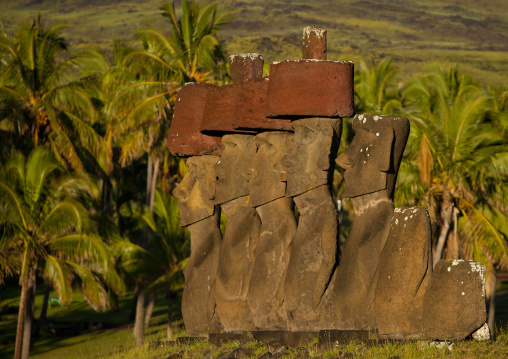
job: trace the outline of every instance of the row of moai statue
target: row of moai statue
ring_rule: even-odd
[[[172,154],[187,158],[188,172],[173,193],[180,201],[181,224],[191,232],[191,255],[185,271],[185,287],[182,300],[182,312],[188,335],[205,336],[211,333],[237,333],[245,331],[275,331],[314,332],[322,330],[375,330],[386,338],[462,339],[485,329],[485,267],[475,262],[443,259],[433,268],[431,249],[431,224],[425,207],[394,208],[393,197],[398,170],[410,129],[409,120],[400,117],[357,114],[351,122],[355,135],[349,147],[337,158],[343,118],[354,115],[354,70],[352,62],[326,60],[326,30],[308,27],[303,30],[303,59],[271,63],[269,77],[263,78],[263,58],[258,54],[233,55],[229,58],[232,84],[221,86],[199,83],[188,83],[179,90],[167,144]],[[345,197],[351,199],[355,213],[353,226],[345,244],[340,247],[336,206],[330,194],[335,163],[344,169]],[[223,237],[219,226],[221,210],[228,222]],[[295,204],[300,217],[295,218]]]

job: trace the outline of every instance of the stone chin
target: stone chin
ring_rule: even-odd
[[[362,171],[362,168],[356,167],[352,169],[346,170],[344,174],[345,190],[342,197],[347,198],[354,198],[360,196],[369,194],[381,191],[386,190],[387,176],[386,172],[374,171],[370,172],[363,167],[363,173],[369,173],[369,181],[365,181],[362,187],[358,186],[358,179],[361,178],[361,173],[357,173]]]
[[[281,198],[285,197],[285,185],[284,187],[283,185],[282,190],[276,191],[266,191],[269,193],[263,193],[255,192],[255,194],[251,194],[250,196],[250,200],[249,202],[252,207],[256,207],[269,203],[278,199]]]
[[[210,206],[196,209],[186,204],[181,202],[179,205],[180,215],[180,226],[188,226],[195,223],[205,219],[214,215],[215,211],[215,206]]]
[[[318,187],[323,185],[328,184],[328,173],[323,171],[322,174],[313,173],[313,174],[304,177],[296,173],[293,175],[291,170],[288,170],[288,178],[286,192],[286,197],[294,197],[314,189]],[[294,177],[294,180],[290,179]]]

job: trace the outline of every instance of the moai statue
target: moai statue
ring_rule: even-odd
[[[287,330],[286,312],[284,306],[283,285],[289,259],[289,246],[295,234],[297,226],[294,214],[294,205],[291,197],[285,197],[286,187],[286,168],[280,161],[288,151],[292,143],[293,134],[282,132],[263,132],[254,137],[258,150],[244,171],[244,177],[249,181],[250,205],[255,207],[261,219],[261,234],[254,255],[254,261],[249,286],[248,301],[254,326],[258,330]]]
[[[222,142],[224,152],[213,168],[217,179],[216,184],[215,203],[220,205],[226,216],[227,220],[226,230],[222,243],[216,286],[217,313],[218,313],[225,332],[235,333],[253,329],[252,319],[247,301],[247,296],[254,258],[254,251],[260,234],[261,222],[256,210],[249,203],[248,184],[242,175],[242,167],[255,155],[256,147],[254,140],[254,136],[233,134],[224,136]]]
[[[217,331],[221,329],[219,320],[215,314],[215,283],[219,260],[222,237],[219,225],[220,217],[220,210],[218,206],[214,205],[213,200],[215,193],[215,179],[213,167],[220,157],[211,155],[194,156],[187,160],[188,172],[178,186],[174,189],[173,194],[179,200],[180,220],[180,225],[188,228],[191,234],[191,252],[189,261],[184,271],[185,283],[182,299],[182,313],[186,330],[190,336],[205,336],[211,331]]]
[[[212,85],[190,83],[183,86],[178,93],[171,127],[166,142],[169,149],[173,155],[186,157],[191,156],[187,161],[188,171],[182,182],[174,189],[174,196],[180,200],[179,205],[181,215],[180,226],[187,226],[191,234],[191,252],[188,264],[184,271],[185,283],[182,300],[182,314],[187,332],[192,336],[206,336],[209,331],[219,331],[221,327],[215,312],[215,281],[218,265],[222,237],[219,226],[220,208],[213,203],[215,191],[215,178],[213,168],[222,152],[221,137],[202,134],[199,130],[203,117],[206,97]]]
[[[404,148],[409,134],[409,121],[405,118],[386,116],[356,115],[352,123],[355,136],[349,147],[336,160],[337,164],[346,170],[344,174],[345,188],[343,196],[351,199],[355,212],[354,222],[350,234],[341,249],[341,260],[334,281],[327,314],[331,315],[328,321],[334,326],[330,329],[351,330],[375,329],[376,325],[374,299],[381,253],[387,240],[394,211],[394,206],[392,201],[395,183]]]
[[[423,302],[423,328],[426,338],[444,340],[461,340],[472,334],[472,338],[481,340],[490,339],[489,327],[486,323],[485,283],[486,267],[478,262],[455,259],[438,261],[424,295]]]
[[[341,117],[351,116],[354,112],[353,102],[354,98],[353,63],[341,61],[326,61],[326,30],[308,27],[303,30],[302,52],[304,59],[300,60],[278,62],[271,64],[266,110],[266,117],[295,119],[292,123],[295,135],[292,147],[282,162],[288,167],[286,197],[293,197],[300,214],[297,231],[289,249],[290,257],[284,287],[284,303],[288,317],[289,330],[294,331],[315,331],[320,329],[318,306],[330,280],[337,263],[338,245],[338,233],[337,212],[330,193],[335,158],[339,144],[341,132]]]
[[[341,134],[341,119],[307,118],[291,122],[295,132],[293,145],[283,160],[283,164],[288,166],[286,196],[293,198],[300,214],[297,231],[290,247],[290,257],[284,287],[284,297],[288,318],[290,331],[313,331],[320,329],[318,324],[319,318],[318,306],[330,280],[337,263],[338,245],[338,231],[337,212],[330,191],[334,166],[333,162],[337,153]]]
[[[379,260],[379,271],[375,295],[375,302],[376,322],[379,334],[386,337],[401,339],[418,338],[424,338],[423,317],[423,307],[424,295],[432,274],[431,224],[427,209],[423,207],[403,207],[395,209],[390,225],[390,231]]]

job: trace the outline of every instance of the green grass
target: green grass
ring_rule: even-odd
[[[134,340],[132,336],[132,329],[133,321],[129,319],[133,301],[133,294],[130,293],[119,299],[119,310],[115,312],[95,312],[80,294],[74,292],[72,304],[67,307],[48,307],[47,319],[50,332],[39,338],[35,338],[31,352],[31,357],[38,358],[89,358],[94,357],[99,358],[110,357],[127,350],[134,348]],[[167,302],[165,296],[161,295],[157,299],[150,325],[145,333],[147,342],[158,340],[165,340],[167,324]],[[17,314],[10,314],[0,316],[0,358],[13,357],[17,318]],[[16,286],[10,285],[3,289],[1,306],[18,306],[20,290]],[[179,300],[175,300],[173,307],[173,329],[176,336],[181,336],[186,334],[181,328],[182,324]],[[43,285],[38,286],[35,304],[35,317],[38,318],[40,313],[44,291]],[[104,329],[88,329],[96,327],[97,323],[101,323]],[[52,291],[49,296],[57,296],[56,292]]]
[[[33,358],[148,358],[165,358],[173,354],[180,353],[183,358],[198,358],[202,357],[217,358],[240,347],[248,349],[250,354],[246,357],[257,358],[269,351],[274,351],[280,346],[275,343],[269,345],[258,343],[246,343],[232,342],[217,348],[207,341],[190,344],[176,344],[155,348],[149,344],[165,340],[167,319],[166,300],[161,294],[157,299],[150,327],[145,331],[145,345],[141,348],[135,348],[132,333],[132,322],[129,318],[134,296],[130,293],[119,300],[119,311],[99,313],[91,309],[81,295],[74,293],[72,305],[65,307],[49,307],[48,312],[48,321],[51,325],[50,332],[43,337],[35,339],[31,352]],[[451,353],[446,349],[424,346],[427,342],[404,342],[370,346],[360,343],[352,343],[348,345],[336,346],[332,343],[324,348],[312,343],[304,348],[284,349],[285,358],[295,358],[304,351],[312,358],[331,358],[348,353],[360,358],[388,358],[396,356],[403,358],[440,358],[444,356],[452,358],[498,358],[508,355],[508,285],[503,283],[498,290],[496,300],[496,324],[499,329],[495,341],[482,342],[470,341],[459,342],[454,345]],[[0,358],[8,358],[13,356],[17,314],[1,315],[0,322]],[[0,306],[17,306],[19,302],[19,288],[12,283],[3,289]],[[185,336],[179,309],[179,300],[175,300],[173,330],[176,337]],[[43,286],[39,285],[35,303],[37,319],[39,315],[43,294]],[[76,332],[69,328],[66,332],[58,332],[58,328],[67,327],[72,323],[85,323],[85,328]],[[87,323],[102,323],[104,327],[100,329],[88,329]],[[56,296],[56,292],[51,292],[50,296]]]
[[[423,71],[431,64],[458,63],[462,69],[470,73],[484,85],[506,86],[506,76],[499,76],[508,72],[508,12],[500,10],[506,6],[506,0],[492,0],[484,1],[464,0],[459,3],[454,0],[416,0],[405,2],[395,2],[387,0],[365,1],[343,0],[339,2],[320,0],[293,1],[279,0],[244,0],[240,1],[226,0],[219,3],[238,12],[234,21],[219,33],[225,41],[227,53],[258,52],[264,55],[266,62],[301,58],[300,42],[302,28],[307,25],[322,26],[328,30],[329,59],[357,61],[361,58],[378,61],[389,56],[394,58],[394,64],[400,68],[398,80],[405,80]],[[147,0],[140,2],[133,0],[69,0],[63,1],[41,0],[24,0],[12,1],[0,0],[0,16],[9,30],[13,30],[20,22],[32,19],[40,13],[46,22],[53,24],[65,23],[71,25],[63,32],[75,50],[98,46],[107,53],[111,52],[113,36],[125,43],[135,44],[134,34],[137,29],[147,27],[166,29],[164,20],[159,11],[162,0]]]

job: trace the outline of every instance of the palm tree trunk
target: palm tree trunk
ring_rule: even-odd
[[[496,290],[498,281],[496,272],[494,270],[491,274],[496,277],[495,278],[495,283],[494,288],[492,288],[489,299],[488,319],[487,323],[492,337],[494,337],[495,323],[495,304]]]
[[[111,181],[109,176],[105,176],[103,179],[102,188],[102,208],[104,212],[108,216],[112,214],[111,204],[112,186]]]
[[[144,301],[145,297],[144,293],[144,289],[139,289],[137,297],[136,310],[136,314],[133,334],[136,342],[136,346],[139,347],[143,345],[144,323]]]
[[[20,301],[18,316],[17,330],[16,337],[15,352],[14,359],[21,359],[23,339],[24,326],[26,306],[27,306],[27,298],[29,281],[26,277],[22,282],[22,287]]]
[[[435,268],[437,262],[441,259],[446,240],[450,230],[452,219],[452,215],[454,207],[453,203],[450,203],[446,205],[443,204],[443,207],[441,211],[441,216],[443,223],[433,256],[433,264]]]
[[[27,300],[25,312],[25,317],[23,335],[22,353],[21,358],[24,359],[28,359],[31,345],[32,326],[34,317],[35,292],[36,288],[35,273],[35,268],[30,270],[28,282],[27,296]]]
[[[158,156],[154,159],[153,164],[153,170],[152,181],[150,191],[149,203],[150,213],[154,212],[153,211],[154,203],[155,192],[157,184],[157,179],[159,170],[160,160],[161,160],[159,156]]]
[[[119,310],[119,306],[118,302],[119,298],[118,296],[113,290],[109,289],[108,291],[108,295],[109,311],[111,312],[115,312]],[[134,315],[132,315],[132,318],[134,318]]]
[[[41,311],[38,323],[38,329],[39,335],[42,335],[45,330],[45,324],[47,315],[47,311],[49,299],[49,294],[51,289],[50,285],[46,284],[45,286],[45,290],[43,300]]]
[[[135,319],[137,305],[137,301],[139,290],[139,285],[137,282],[135,285],[134,292],[134,296],[130,314],[129,319],[131,320]]]
[[[150,292],[148,298],[148,302],[145,315],[144,322],[145,327],[147,328],[149,327],[149,323],[153,312],[155,302],[156,294],[155,290],[154,290]]]
[[[450,224],[450,228],[453,224],[453,231],[451,227],[450,230],[446,242],[446,249],[444,254],[445,258],[459,258],[460,247],[458,233],[458,215],[459,211],[457,207],[454,206],[452,216],[452,223]]]
[[[168,311],[168,315],[167,334],[167,339],[168,341],[173,340],[173,334],[171,325],[172,323],[172,309],[171,292],[169,288],[168,287],[166,296],[167,296]]]

